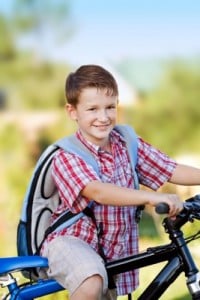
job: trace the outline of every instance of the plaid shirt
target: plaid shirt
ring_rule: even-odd
[[[125,142],[123,138],[117,132],[113,130],[110,135],[112,154],[102,150],[97,146],[85,140],[79,131],[76,134],[79,140],[86,145],[94,156],[98,164],[100,176],[95,172],[93,168],[84,161],[77,155],[60,150],[54,159],[52,174],[60,195],[61,200],[61,204],[53,215],[53,221],[60,213],[69,208],[74,214],[82,211],[88,204],[90,200],[80,195],[81,190],[91,181],[96,180],[113,183],[119,186],[130,188],[134,188],[134,182]],[[136,207],[124,206],[123,207],[103,205],[94,202],[93,209],[97,225],[102,227],[102,233],[99,242],[108,261],[119,258],[138,253],[138,227],[135,221],[135,213]],[[170,158],[139,138],[138,151],[138,159],[137,170],[140,184],[147,186],[154,190],[158,189],[160,186],[170,178],[176,165],[176,163]],[[71,226],[48,236],[48,242],[59,235],[72,235],[78,237],[88,243],[98,252],[98,241],[96,227],[90,217],[84,216]],[[117,289],[119,295],[130,293],[138,286],[138,270],[117,275]]]

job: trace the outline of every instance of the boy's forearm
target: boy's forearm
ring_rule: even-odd
[[[92,199],[101,204],[107,205],[124,206],[142,205],[151,204],[158,199],[160,194],[155,192],[151,192],[126,188],[117,186],[113,184],[107,183],[103,183],[99,181],[93,181],[88,184],[82,192],[82,195],[90,199]]]
[[[176,184],[189,186],[190,185],[200,185],[200,169],[185,165],[179,164],[178,164],[175,169],[171,178],[169,181],[170,182]]]

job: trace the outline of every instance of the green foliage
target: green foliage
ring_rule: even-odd
[[[144,211],[142,214],[142,217],[140,223],[140,236],[141,238],[145,237],[144,238],[148,237],[152,239],[158,240],[159,234],[158,230],[157,229],[156,225],[151,215],[148,213]],[[160,222],[161,224],[161,219]]]
[[[200,95],[200,71],[192,69],[182,64],[177,65],[173,65],[168,71],[162,81],[161,85],[157,87],[154,91],[143,97],[132,111],[127,112],[128,118],[140,134],[142,136],[161,149],[171,155],[175,155],[181,152],[194,152],[198,153],[200,150],[200,144],[197,139],[200,135],[200,125],[199,127],[200,111],[199,101]]]
[[[46,40],[46,36],[44,28],[49,30],[50,36],[54,43],[58,42],[65,41],[74,33],[74,29],[75,27],[70,17],[70,1],[60,0],[45,0],[41,1],[37,0],[14,0],[13,5],[12,24],[18,37],[19,36],[33,35],[36,40],[40,39],[40,43],[38,46],[38,48],[42,47],[45,40]],[[59,29],[62,28],[62,30]]]
[[[58,110],[57,112],[59,115],[58,121],[55,123],[50,124],[49,126],[44,128],[38,132],[35,143],[36,143],[37,151],[35,156],[35,153],[32,154],[33,160],[36,162],[39,156],[49,145],[62,137],[67,136],[75,132],[75,124],[69,120],[69,117],[65,114],[63,110],[61,111]]]
[[[11,10],[8,16],[0,16],[0,59],[1,63],[0,74],[0,91],[6,92],[7,98],[7,107],[14,109],[52,109],[60,106],[64,104],[64,82],[68,69],[66,65],[50,63],[48,60],[48,51],[45,51],[49,45],[49,38],[58,50],[61,43],[67,42],[70,36],[74,33],[75,25],[70,16],[70,1],[58,0],[59,1],[49,0],[40,1],[38,0],[14,0],[11,4]],[[21,51],[20,47],[26,39],[26,50]]]
[[[64,96],[64,83],[69,66],[57,65],[47,62],[41,62],[32,56],[23,54],[17,57],[17,59],[7,62],[2,62],[0,72],[2,89],[6,91],[7,97],[7,106],[11,109],[21,110],[23,109],[30,110],[46,109],[48,110],[62,106],[63,108],[65,103]]]
[[[15,241],[16,232],[16,228],[20,213],[22,200],[24,196],[24,188],[28,182],[30,171],[30,166],[28,160],[27,149],[25,141],[22,137],[22,133],[15,125],[2,123],[0,133],[0,163],[1,167],[0,174],[0,189],[1,193],[0,206],[0,219],[2,223],[1,230],[1,240],[2,246],[0,256],[6,253],[9,255],[14,254],[16,250]]]
[[[2,15],[0,15],[0,61],[2,60],[6,60],[13,59],[15,55],[16,51],[14,42],[13,38],[13,34],[11,30],[10,31],[10,26],[8,20]]]

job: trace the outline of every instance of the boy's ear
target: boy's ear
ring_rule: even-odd
[[[72,120],[77,120],[77,117],[76,110],[75,106],[72,105],[67,103],[65,106],[66,111]]]

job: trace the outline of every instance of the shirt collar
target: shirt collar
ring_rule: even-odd
[[[82,134],[80,130],[79,129],[76,133],[76,137],[89,149],[92,153],[97,154],[98,154],[99,149],[100,147],[96,145],[85,139],[85,138]]]
[[[101,150],[100,146],[97,145],[85,139],[80,130],[79,129],[76,133],[76,137],[93,153],[97,155],[98,155],[99,151]],[[120,145],[123,147],[125,145],[125,141],[124,137],[121,136],[116,130],[112,130],[110,134],[110,138],[111,146],[112,148],[115,144]]]

